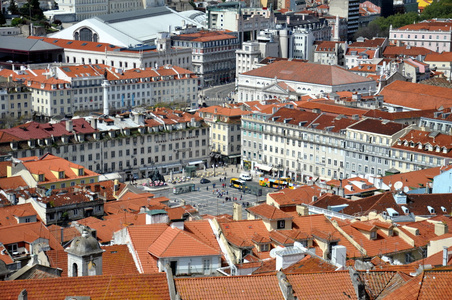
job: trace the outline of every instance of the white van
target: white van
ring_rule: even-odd
[[[239,177],[241,180],[250,181],[252,180],[252,177],[250,173],[246,172],[242,172]]]

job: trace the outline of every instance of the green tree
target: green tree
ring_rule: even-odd
[[[16,26],[21,25],[26,23],[26,21],[24,19],[20,18],[14,18],[13,20],[12,18],[11,25],[12,26]]]
[[[8,8],[8,9],[11,13],[11,14],[15,15],[19,14],[19,10],[15,1],[16,0],[10,0],[10,4]]]
[[[425,19],[442,18],[452,18],[452,0],[441,0],[436,2],[432,2],[431,4],[424,8],[423,12],[421,13],[421,17],[424,21]]]

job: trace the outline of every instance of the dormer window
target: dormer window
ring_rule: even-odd
[[[265,252],[269,251],[269,244],[265,243],[267,244],[261,244],[260,247],[260,252]]]
[[[278,220],[277,223],[277,229],[285,229],[285,220]]]
[[[373,240],[377,239],[377,232],[378,231],[374,230],[370,232],[370,239]]]
[[[79,169],[78,170],[78,176],[83,176],[84,174],[84,170],[85,169],[81,168]]]
[[[65,172],[63,171],[59,171],[58,174],[59,179],[64,179],[65,177]]]
[[[41,182],[45,180],[44,174],[39,174],[38,177],[38,181]]]

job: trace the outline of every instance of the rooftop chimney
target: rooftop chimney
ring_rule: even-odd
[[[442,222],[437,222],[439,223],[435,223],[435,234],[438,236],[444,235],[444,234],[448,233],[448,226],[447,224]]]
[[[447,266],[448,260],[448,248],[447,246],[443,246],[443,259],[442,264],[443,266]]]
[[[73,121],[71,120],[67,120],[66,123],[66,129],[68,132],[72,132],[73,130]]]
[[[238,203],[233,203],[233,220],[242,220],[242,205]]]

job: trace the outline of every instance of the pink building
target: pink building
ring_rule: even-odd
[[[450,52],[452,49],[452,19],[442,20],[432,19],[434,20],[427,20],[419,23],[407,25],[397,29],[390,28],[390,32],[389,35],[390,41],[398,45],[408,45],[418,47],[423,47],[440,53],[445,51]]]

